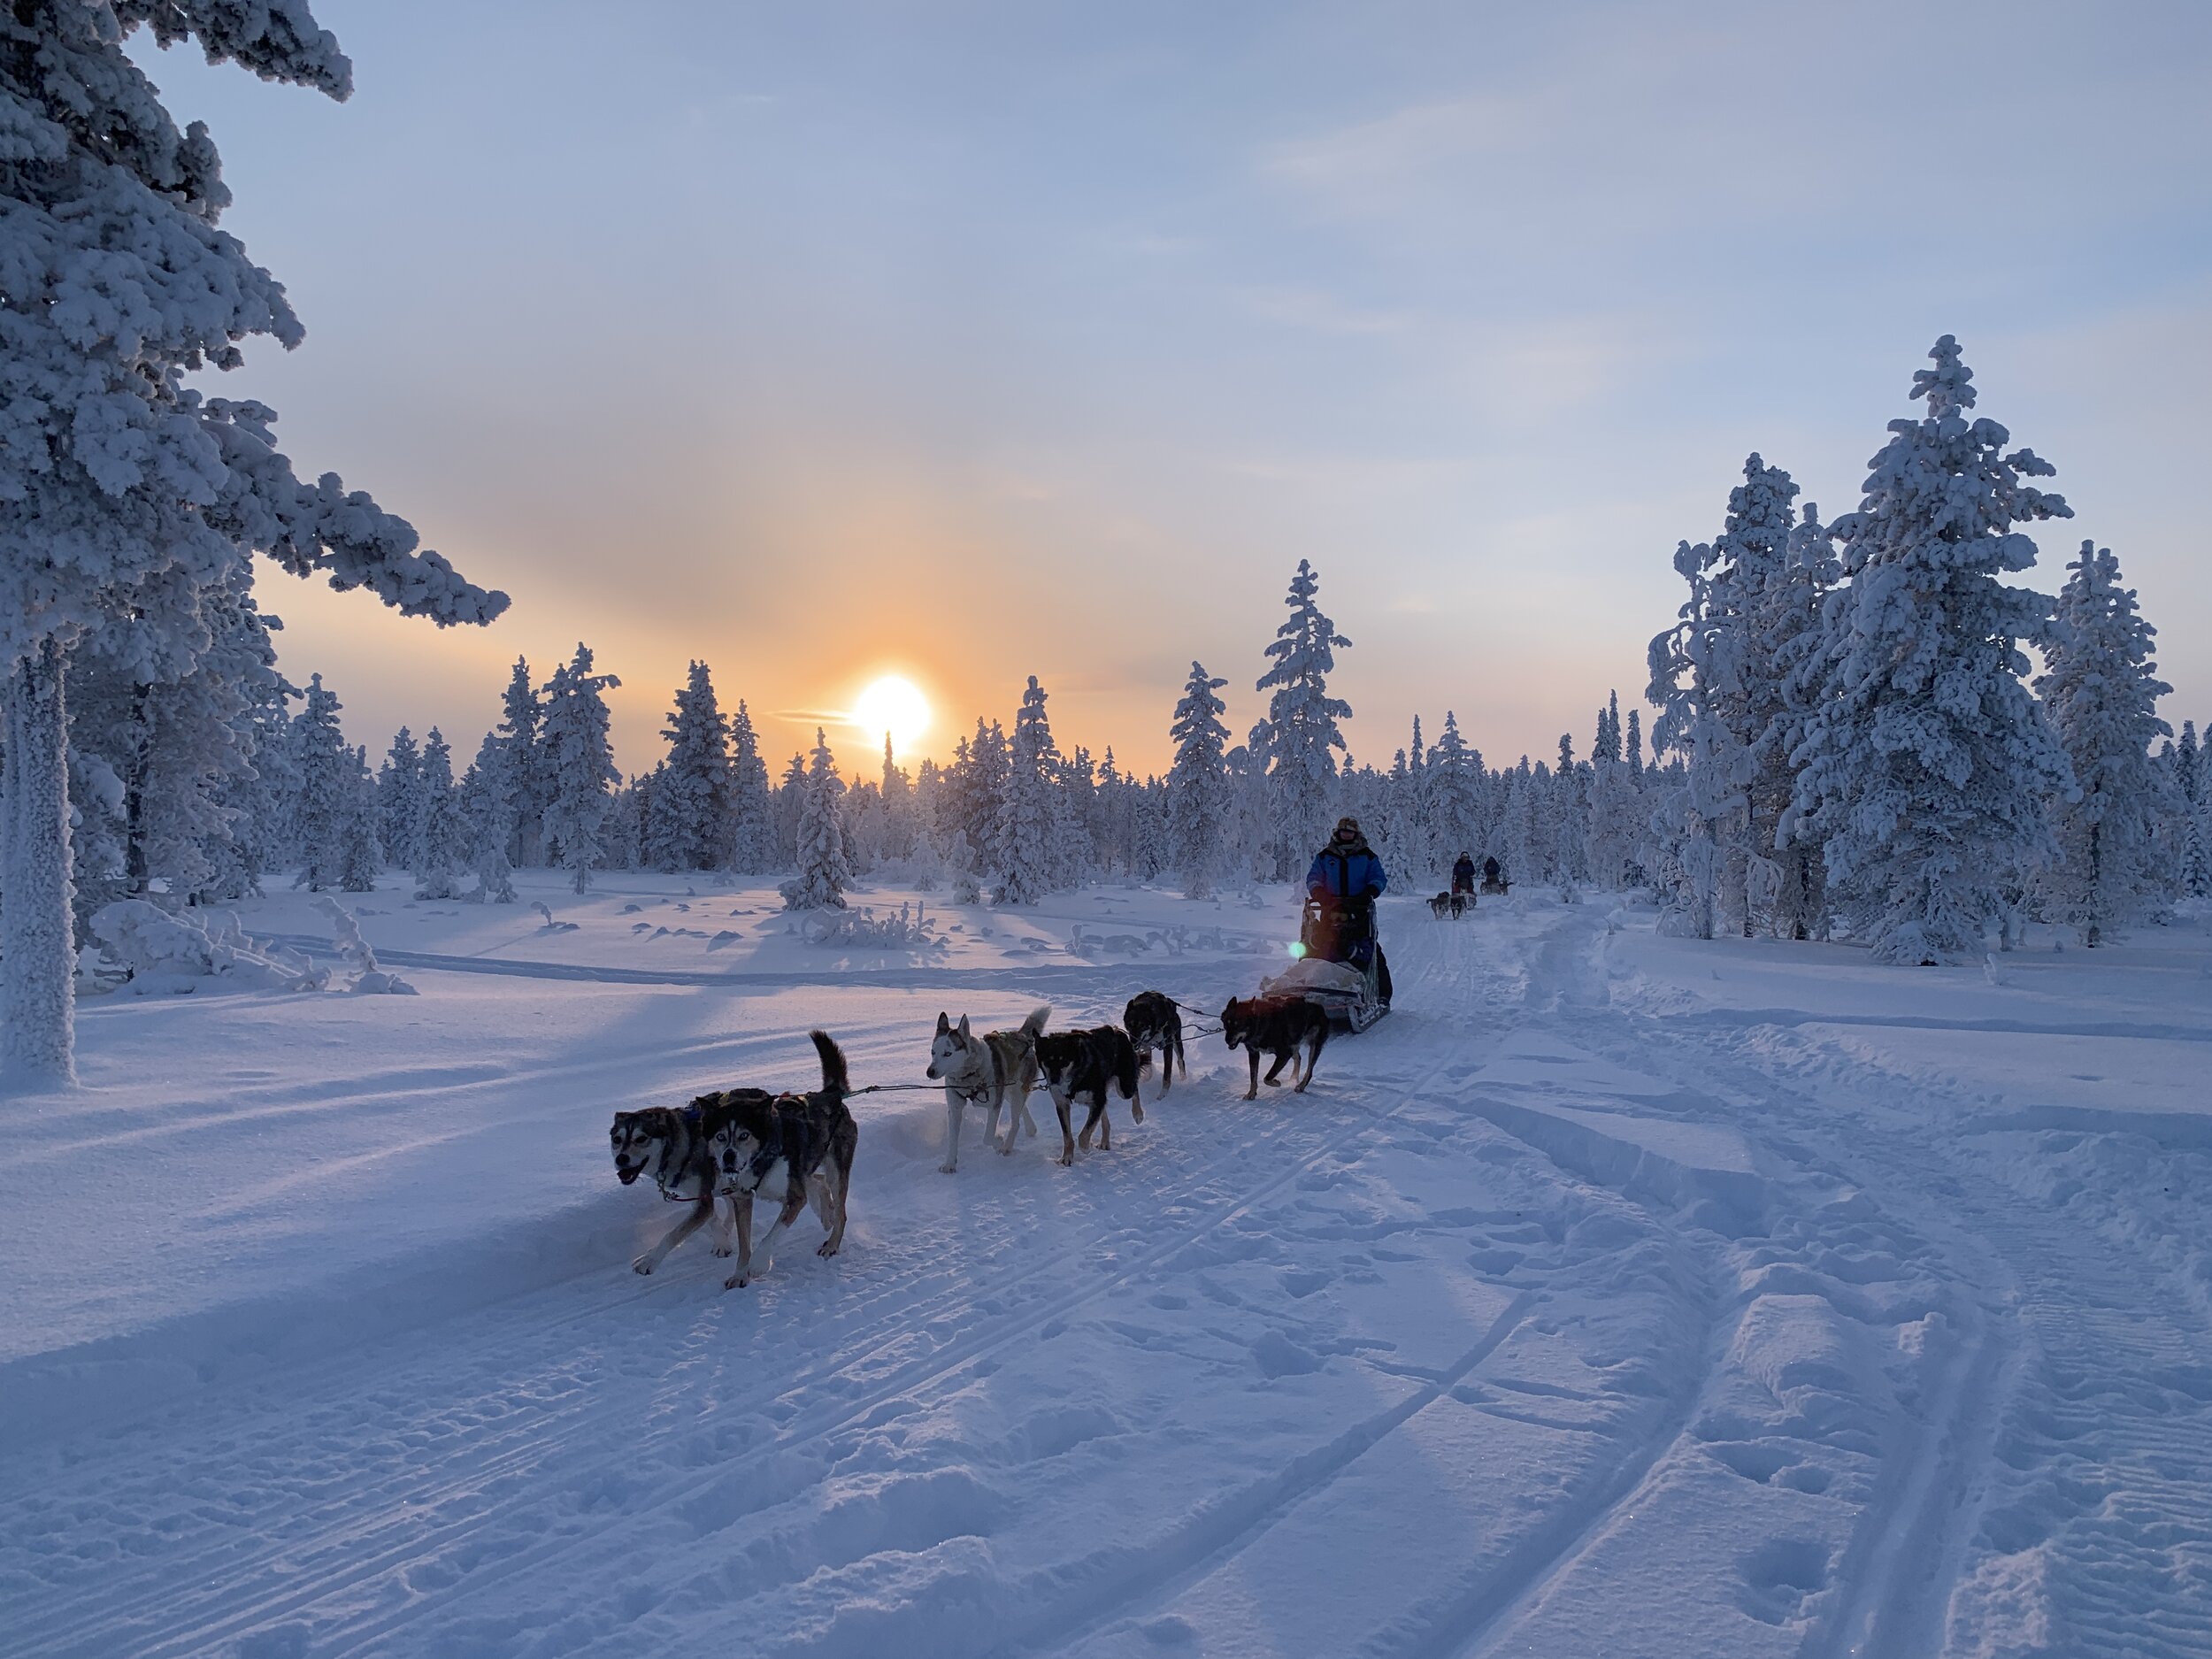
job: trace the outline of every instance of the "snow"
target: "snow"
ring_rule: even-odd
[[[745,1292],[726,1292],[701,1233],[647,1280],[626,1266],[672,1209],[611,1179],[603,1133],[613,1110],[733,1084],[810,1081],[810,1025],[838,1035],[859,1084],[919,1083],[938,1011],[1009,1025],[1041,1000],[1062,1025],[1102,1021],[1143,986],[1210,1008],[1283,962],[1294,900],[1091,885],[1008,912],[929,900],[927,933],[822,941],[759,879],[607,872],[579,898],[561,871],[520,870],[518,906],[415,902],[396,872],[347,908],[415,997],[237,992],[84,998],[76,1091],[12,1099],[0,1241],[0,1565],[12,1654],[614,1655],[672,1647],[814,1655],[2194,1654],[2210,1637],[2212,1229],[2201,1210],[2212,1111],[2193,1084],[2212,1048],[2212,927],[2198,907],[2108,949],[2055,951],[2040,925],[1997,968],[1892,969],[1845,945],[1662,937],[1652,915],[1520,887],[1455,924],[1386,898],[1395,1011],[1324,1051],[1310,1094],[1241,1103],[1241,1060],[1197,1037],[1190,1071],[1106,1153],[1057,1169],[1042,1138],[941,1175],[941,1094],[864,1094],[849,1235],[834,1260],[793,1245]],[[241,903],[247,932],[334,956],[329,920],[306,893]],[[922,895],[863,881],[852,900],[888,919]]]

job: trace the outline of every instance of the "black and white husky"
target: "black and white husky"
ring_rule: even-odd
[[[617,1112],[610,1132],[618,1178],[626,1187],[649,1175],[664,1199],[690,1204],[689,1210],[658,1242],[632,1261],[634,1271],[649,1276],[674,1248],[708,1221],[716,1220],[714,1255],[726,1257],[734,1251],[728,1225],[720,1223],[717,1209],[717,1175],[709,1149],[709,1140],[741,1101],[764,1105],[775,1098],[766,1091],[742,1087],[699,1097],[684,1108],[653,1108]]]
[[[1007,1135],[998,1150],[1010,1155],[1021,1128],[1034,1137],[1038,1128],[1027,1107],[1027,1096],[1039,1079],[1037,1041],[1052,1010],[1048,1005],[1035,1009],[1018,1029],[973,1035],[966,1014],[955,1025],[941,1011],[926,1076],[944,1081],[947,1104],[946,1151],[941,1171],[956,1172],[963,1113],[969,1105],[987,1109],[987,1138],[996,1143],[1001,1108],[1011,1107]]]
[[[856,1125],[846,1101],[850,1090],[845,1059],[836,1043],[821,1030],[810,1033],[822,1063],[823,1082],[820,1091],[770,1097],[733,1102],[706,1141],[719,1194],[732,1198],[739,1263],[725,1288],[742,1287],[768,1269],[777,1240],[810,1201],[828,1235],[817,1250],[824,1257],[837,1255],[845,1232],[849,1181],[857,1141]],[[752,1205],[756,1198],[780,1203],[782,1209],[755,1255],[751,1236]]]
[[[1125,1031],[1109,1025],[1091,1029],[1046,1034],[1038,1043],[1039,1064],[1052,1097],[1064,1135],[1063,1165],[1071,1165],[1079,1145],[1087,1151],[1095,1131],[1102,1151],[1110,1151],[1110,1123],[1107,1110],[1110,1087],[1132,1103],[1133,1119],[1140,1124],[1145,1118],[1140,1097],[1136,1052]],[[1079,1102],[1087,1106],[1087,1118],[1079,1137],[1071,1133],[1071,1106]]]

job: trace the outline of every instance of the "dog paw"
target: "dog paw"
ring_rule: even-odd
[[[950,1162],[941,1164],[939,1170],[941,1173],[951,1174],[956,1172],[956,1164]]]
[[[712,1255],[718,1257],[726,1258],[736,1254],[734,1246],[726,1242],[718,1242],[712,1248]]]
[[[649,1276],[655,1270],[656,1263],[649,1253],[634,1258],[631,1264],[634,1272],[641,1276]]]
[[[749,1281],[749,1276],[745,1270],[741,1269],[726,1279],[724,1286],[726,1290],[746,1287]]]
[[[837,1255],[840,1247],[834,1240],[825,1240],[817,1249],[816,1254],[822,1257],[829,1257]]]
[[[1017,1146],[1017,1138],[1010,1135],[1002,1145],[998,1146],[998,1149],[1002,1156],[1010,1156],[1015,1152]]]
[[[1141,1105],[1133,1105],[1133,1118],[1134,1122],[1141,1124],[1145,1119],[1145,1114]]]

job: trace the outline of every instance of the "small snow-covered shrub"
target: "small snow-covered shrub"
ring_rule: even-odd
[[[134,990],[191,992],[211,978],[232,988],[309,991],[322,989],[327,979],[298,953],[250,940],[231,911],[172,912],[142,899],[124,899],[104,905],[89,918],[89,926],[109,960],[125,972]]]
[[[328,894],[317,896],[334,925],[334,944],[341,956],[357,974],[348,991],[357,995],[416,995],[415,987],[397,976],[380,967],[373,949],[359,932],[356,918]]]
[[[821,917],[806,924],[804,937],[811,944],[888,949],[946,949],[949,941],[934,934],[932,924],[922,906],[902,903],[897,912],[879,917],[872,907]]]

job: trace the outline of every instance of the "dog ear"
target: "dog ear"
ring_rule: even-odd
[[[950,1028],[950,1023],[946,1013],[941,1010],[938,1019],[936,1028],[938,1034],[941,1035],[946,1033]]]
[[[958,1024],[957,1030],[960,1036],[964,1041],[970,1037],[970,1018],[965,1013]]]

